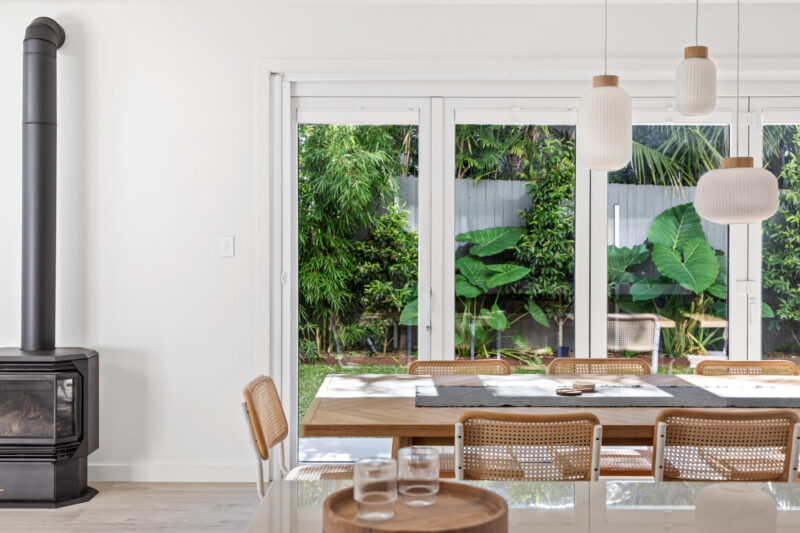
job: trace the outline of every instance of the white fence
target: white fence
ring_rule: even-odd
[[[670,207],[694,201],[695,187],[684,187],[678,190],[668,186],[608,184],[608,243],[627,247],[646,242],[647,232],[655,217]],[[455,234],[492,227],[525,225],[519,213],[532,205],[524,181],[500,181],[486,180],[474,183],[470,180],[455,180]],[[418,228],[418,177],[403,177],[399,179],[400,198],[409,212],[409,227]],[[727,227],[702,220],[707,240],[712,247],[727,252]],[[619,241],[615,243],[616,227],[619,234]]]

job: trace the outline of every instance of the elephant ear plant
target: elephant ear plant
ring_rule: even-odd
[[[500,356],[501,334],[511,325],[523,317],[524,312],[511,320],[499,303],[502,295],[511,294],[514,284],[530,274],[532,269],[504,259],[525,234],[526,229],[521,227],[496,227],[463,233],[456,236],[456,241],[470,244],[467,254],[456,261],[455,290],[459,305],[456,318],[455,344],[460,356],[469,353],[473,359],[478,351],[489,357],[489,346],[494,339],[497,346],[497,355]],[[401,314],[400,323],[405,324],[416,324],[418,302],[414,300],[407,305]],[[533,301],[528,301],[524,309],[538,320],[543,319],[544,313]],[[519,338],[514,341],[519,348],[525,348],[523,339]]]
[[[706,346],[723,339],[718,330],[706,333],[699,328],[698,323],[685,315],[700,313],[712,313],[718,316],[725,316],[726,278],[724,253],[711,247],[706,240],[699,216],[690,202],[665,210],[653,222],[648,231],[647,242],[630,248],[612,246],[608,247],[609,292],[618,307],[629,312],[652,312],[669,318],[676,322],[676,330],[663,330],[666,351],[672,355],[682,355],[688,352],[706,353]]]

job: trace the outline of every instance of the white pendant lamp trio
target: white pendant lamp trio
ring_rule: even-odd
[[[578,152],[583,163],[592,170],[609,171],[621,168],[630,161],[632,152],[632,107],[630,97],[619,85],[618,76],[607,74],[607,16],[608,0],[605,0],[604,13],[605,34],[604,53],[605,74],[594,76],[592,88],[582,98],[578,108]],[[695,207],[702,217],[719,224],[757,223],[771,217],[778,208],[778,183],[774,175],[767,170],[753,168],[753,157],[740,157],[735,157],[723,158],[720,169],[710,171],[700,178],[696,192]],[[679,111],[686,116],[700,116],[709,114],[715,108],[717,93],[716,67],[708,57],[708,47],[698,45],[699,0],[696,0],[696,18],[695,45],[684,48],[684,58],[676,72],[676,103]],[[739,82],[740,0],[737,0],[737,59],[736,138],[739,139]]]

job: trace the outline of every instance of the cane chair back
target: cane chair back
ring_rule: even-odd
[[[500,359],[484,359],[480,360],[458,361],[415,361],[410,364],[408,368],[408,374],[413,375],[510,375],[512,372],[511,366],[505,361]]]
[[[656,420],[654,475],[657,481],[797,481],[798,441],[800,437],[800,417],[791,410],[775,410],[755,412],[726,412],[697,409],[665,409],[659,414]]]
[[[608,350],[616,352],[628,351],[641,352],[651,352],[657,340],[656,335],[658,317],[654,314],[629,314],[609,313],[607,320],[607,336]]]
[[[641,375],[651,373],[651,368],[645,361],[635,358],[556,358],[547,366],[547,374],[565,375],[578,374],[590,374],[605,375],[618,374]]]
[[[486,411],[467,411],[460,416],[456,425],[456,448],[455,461],[456,479],[512,480],[561,481],[585,481],[597,479],[602,429],[597,418],[592,413],[577,413],[554,415],[537,415],[502,413]]]
[[[250,432],[256,457],[257,474],[256,478],[258,497],[263,498],[265,493],[263,469],[263,461],[270,458],[269,452],[275,445],[280,445],[279,465],[286,479],[292,480],[351,479],[353,474],[352,464],[339,464],[327,465],[323,464],[305,465],[289,470],[286,464],[283,442],[288,435],[288,425],[276,387],[272,379],[266,376],[259,376],[247,384],[243,389],[244,401],[242,407]]]
[[[700,375],[712,376],[729,375],[773,375],[796,376],[800,375],[800,368],[794,363],[790,361],[779,360],[761,361],[735,361],[709,360],[700,362],[695,369],[695,374]]]

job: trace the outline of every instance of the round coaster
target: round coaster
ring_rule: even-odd
[[[564,389],[557,389],[556,392],[557,395],[568,396],[578,396],[582,394],[581,390],[566,388],[562,388]]]

